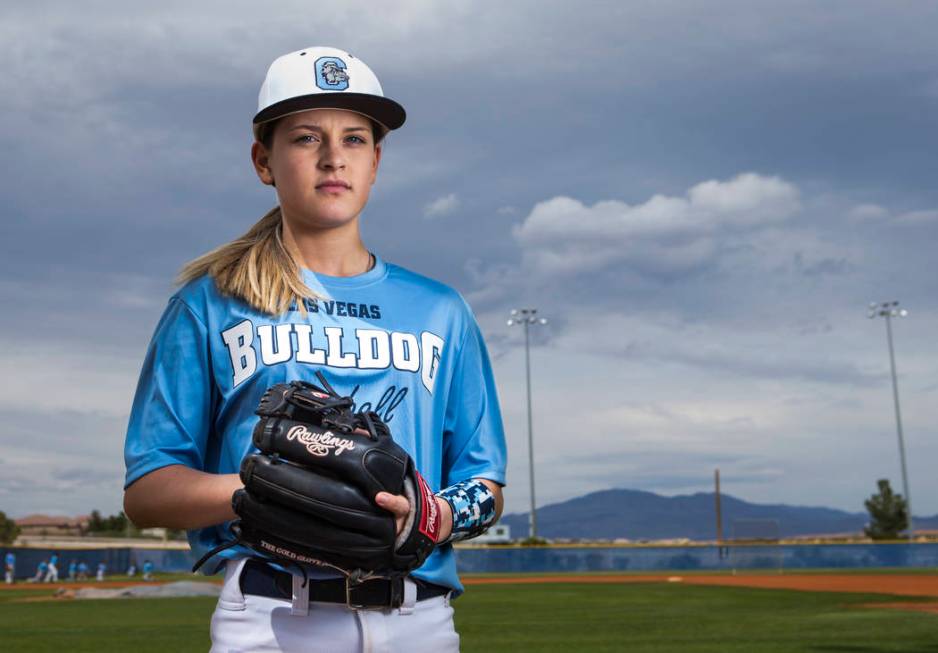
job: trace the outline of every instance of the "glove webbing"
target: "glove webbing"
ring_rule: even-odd
[[[376,441],[378,437],[376,425],[374,421],[375,414],[371,412],[351,412],[355,401],[350,397],[340,396],[328,382],[322,372],[317,369],[316,376],[322,385],[321,388],[304,381],[293,381],[280,397],[270,397],[270,390],[262,399],[261,406],[256,411],[258,415],[270,417],[286,417],[297,421],[318,422],[325,427],[333,427],[344,432],[350,432],[360,429],[366,431],[370,438]],[[295,392],[300,389],[320,395],[324,389],[330,398],[310,399],[304,392]]]

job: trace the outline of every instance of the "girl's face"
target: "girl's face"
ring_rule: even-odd
[[[381,157],[381,145],[374,143],[371,120],[354,112],[335,109],[316,109],[286,116],[276,124],[269,149],[259,142],[252,147],[252,156],[258,175],[263,182],[275,185],[284,216],[298,226],[325,229],[342,226],[356,220],[367,202]]]

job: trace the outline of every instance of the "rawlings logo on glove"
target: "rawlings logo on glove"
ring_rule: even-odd
[[[334,450],[335,455],[340,455],[345,450],[350,449],[354,449],[354,442],[346,438],[338,438],[330,430],[323,433],[316,433],[312,432],[304,425],[299,425],[291,428],[286,436],[288,440],[296,439],[305,445],[308,452],[313,455],[318,456],[325,456]]]

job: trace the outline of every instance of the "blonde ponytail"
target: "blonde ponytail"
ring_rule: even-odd
[[[185,265],[176,279],[180,286],[207,273],[213,278],[219,291],[225,295],[240,298],[257,310],[273,316],[284,314],[294,303],[304,315],[307,311],[302,299],[319,297],[302,280],[298,266],[284,245],[281,236],[282,215],[278,206],[264,216],[241,237],[201,256]]]

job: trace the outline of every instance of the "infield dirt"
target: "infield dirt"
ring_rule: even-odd
[[[465,585],[492,584],[566,583],[637,583],[676,582],[699,585],[711,585],[828,592],[876,593],[903,596],[938,597],[938,575],[868,574],[799,574],[790,575],[778,574],[712,575],[564,575],[471,577],[462,579]]]

